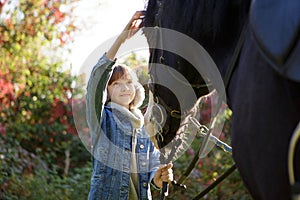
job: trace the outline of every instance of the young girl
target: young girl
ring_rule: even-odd
[[[138,31],[137,21],[144,14],[141,12],[136,12],[123,31],[119,36],[107,53],[102,56],[94,67],[90,76],[87,89],[87,119],[92,140],[93,168],[89,199],[109,199],[113,200],[122,199],[151,199],[150,182],[155,187],[162,188],[162,182],[171,182],[173,179],[172,168],[172,164],[165,166],[160,166],[159,157],[159,152],[154,146],[144,128],[143,124],[144,120],[141,112],[138,108],[142,103],[144,99],[144,91],[142,86],[137,82],[137,78],[128,67],[122,66],[114,66],[115,62],[115,56],[122,43],[124,42]]]

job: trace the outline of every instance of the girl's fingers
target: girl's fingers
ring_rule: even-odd
[[[145,15],[145,11],[136,11],[134,15],[133,14],[133,18],[138,19],[144,16]]]
[[[172,169],[168,169],[168,170],[162,172],[162,176],[166,176],[173,173],[173,170]]]
[[[163,166],[161,168],[161,180],[164,182],[168,182],[173,181],[173,169],[172,171],[173,164],[171,163],[167,164],[169,165]]]
[[[173,169],[172,171],[173,164],[171,163],[167,165],[161,165],[157,171],[154,177],[154,181],[155,183],[158,187],[162,187],[162,182],[169,182],[169,183],[174,180],[173,177]]]
[[[143,11],[137,11],[133,16],[124,29],[124,32],[128,32],[127,35],[127,39],[131,38],[134,34],[136,34],[141,27],[142,23],[142,19],[144,16],[145,12]]]

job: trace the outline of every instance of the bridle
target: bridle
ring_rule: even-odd
[[[157,95],[157,91],[155,83],[157,80],[156,74],[157,74],[156,68],[151,65],[149,65],[150,78],[151,82],[149,84],[149,88],[152,93],[153,93],[154,97],[154,102],[157,104],[161,104],[166,110],[167,114],[170,114],[168,115],[177,119],[181,119],[181,113],[179,110],[172,108],[168,105],[165,102],[161,97]],[[156,15],[155,16],[155,25],[154,30],[152,33],[156,37],[154,37],[156,42],[160,42],[161,47],[163,47],[163,35],[160,29],[161,26],[162,28],[161,18],[163,10],[164,4],[161,0],[157,0],[158,6],[158,11]],[[165,64],[165,59],[164,54],[162,49],[160,55],[159,60],[160,64]],[[155,63],[153,54],[154,54],[153,49],[152,51],[152,58],[150,62],[151,63]]]
[[[170,120],[180,120],[186,116],[186,113],[181,113],[181,111],[176,108],[174,108],[167,104],[160,96],[156,86],[155,83],[158,82],[156,67],[154,65],[154,67],[150,64],[149,67],[150,80],[151,82],[147,85],[149,86],[149,90],[153,93],[155,103],[162,106],[166,111],[167,115],[172,119]],[[159,63],[165,66],[166,62],[166,61],[163,49],[163,43],[164,39],[163,40],[162,26],[163,28],[161,19],[164,7],[164,3],[163,0],[156,0],[156,1],[158,5],[158,10],[155,16],[154,25],[155,25],[154,29],[151,34],[153,34],[149,37],[154,37],[156,43],[160,42],[160,45],[162,48],[160,51],[159,59]],[[194,91],[200,92],[204,90],[207,90],[208,87],[211,87],[211,84],[201,83],[189,83],[189,86],[193,88]],[[152,56],[150,60],[150,63],[155,63],[155,58],[153,55],[155,50],[152,50]],[[177,75],[173,75],[171,71],[169,70],[170,75],[174,77],[175,80]],[[159,45],[154,45],[157,46]],[[185,84],[187,83],[182,83]]]

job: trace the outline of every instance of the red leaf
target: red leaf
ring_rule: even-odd
[[[3,125],[2,124],[0,121],[0,133],[5,136],[6,134],[6,127]]]

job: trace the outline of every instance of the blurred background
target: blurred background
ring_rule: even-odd
[[[121,32],[124,26],[135,11],[144,9],[147,1],[141,0],[8,0],[0,0],[0,199],[60,199],[64,200],[73,199],[87,199],[91,172],[91,157],[87,149],[81,140],[75,125],[72,104],[76,104],[80,112],[84,112],[84,88],[78,87],[88,78],[80,73],[86,59],[99,45]],[[215,148],[207,157],[199,161],[186,182],[188,189],[186,193],[175,193],[169,198],[174,199],[190,199],[218,177],[224,171],[233,164],[231,155]],[[204,198],[206,199],[250,199],[242,184],[237,171]],[[120,60],[137,71],[140,80],[145,86],[148,80],[147,67],[147,52],[132,52]],[[174,164],[175,175],[177,179],[187,166],[199,145],[199,141],[195,141],[187,152]],[[221,138],[230,144],[230,121],[231,113],[228,109],[224,114],[227,120]],[[203,103],[203,123],[210,118],[210,107]],[[84,121],[75,121],[83,124],[80,131],[88,136],[88,131]],[[154,199],[158,198],[159,191],[153,190]],[[143,109],[147,106],[144,102]]]

